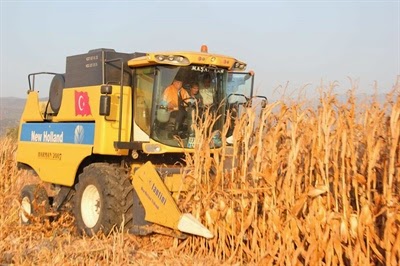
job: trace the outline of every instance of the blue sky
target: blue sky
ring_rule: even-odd
[[[253,69],[256,74],[255,86],[259,94],[277,97],[282,90],[276,88],[289,82],[288,91],[296,93],[307,83],[307,96],[312,96],[321,81],[327,84],[332,81],[339,81],[338,93],[346,92],[350,86],[349,77],[359,81],[359,93],[374,93],[373,83],[378,80],[378,92],[389,92],[400,72],[400,1],[174,1],[0,1],[1,17],[0,97],[25,97],[28,86],[27,75],[34,72],[47,71],[64,73],[66,56],[84,53],[91,49],[103,47],[112,48],[120,52],[180,50],[199,50],[202,44],[207,44],[210,52],[230,55],[248,63],[248,70]]]

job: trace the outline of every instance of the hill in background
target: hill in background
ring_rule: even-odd
[[[17,127],[19,123],[19,121],[23,111],[26,99],[17,98],[13,97],[3,97],[5,98],[0,98],[0,137],[6,134],[8,128]]]

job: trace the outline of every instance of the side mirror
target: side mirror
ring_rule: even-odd
[[[107,95],[101,95],[100,98],[99,114],[102,116],[108,116],[110,115],[111,105],[111,96]]]
[[[111,105],[111,96],[108,94],[112,94],[112,86],[107,84],[108,85],[102,85],[101,88],[101,94],[104,94],[100,96],[99,115],[104,116],[108,116],[110,115]]]

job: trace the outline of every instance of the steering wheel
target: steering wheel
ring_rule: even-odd
[[[233,93],[231,94],[227,97],[227,100],[228,104],[233,105],[242,105],[244,106],[248,104],[250,100],[248,97],[242,94]],[[244,102],[238,101],[230,103],[229,100],[230,97],[234,96],[245,98],[244,99],[245,101]]]
[[[196,100],[197,102],[196,98],[191,96],[192,97],[189,97],[182,99],[181,105],[184,107],[191,107],[195,106]],[[191,101],[192,99],[193,101],[193,102]]]

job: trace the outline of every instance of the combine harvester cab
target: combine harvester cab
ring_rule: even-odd
[[[244,71],[246,64],[231,57],[208,53],[204,45],[201,52],[127,53],[118,53],[110,49],[96,49],[84,54],[67,57],[65,74],[45,72],[30,74],[28,96],[20,124],[17,160],[20,167],[34,170],[45,185],[26,185],[21,192],[21,223],[29,224],[33,216],[39,216],[44,213],[61,213],[71,206],[79,233],[92,235],[101,230],[106,233],[119,226],[135,234],[147,234],[153,232],[167,233],[177,236],[185,236],[180,232],[212,238],[213,234],[191,214],[182,214],[171,194],[185,190],[182,175],[184,164],[184,151],[193,152],[194,133],[189,129],[194,121],[189,114],[193,109],[194,97],[190,96],[190,87],[195,83],[208,92],[203,99],[209,101],[196,110],[209,108],[220,117],[212,129],[216,132],[222,132],[227,113],[234,104],[228,100],[240,96],[247,101],[252,98],[253,74]],[[34,80],[41,75],[53,75],[48,100],[41,101]],[[165,90],[175,84],[179,85],[175,87],[178,106],[173,107],[166,99]],[[216,133],[213,145],[217,150],[221,145],[221,136]],[[212,86],[203,87],[207,78]],[[190,97],[182,98],[184,89]]]

